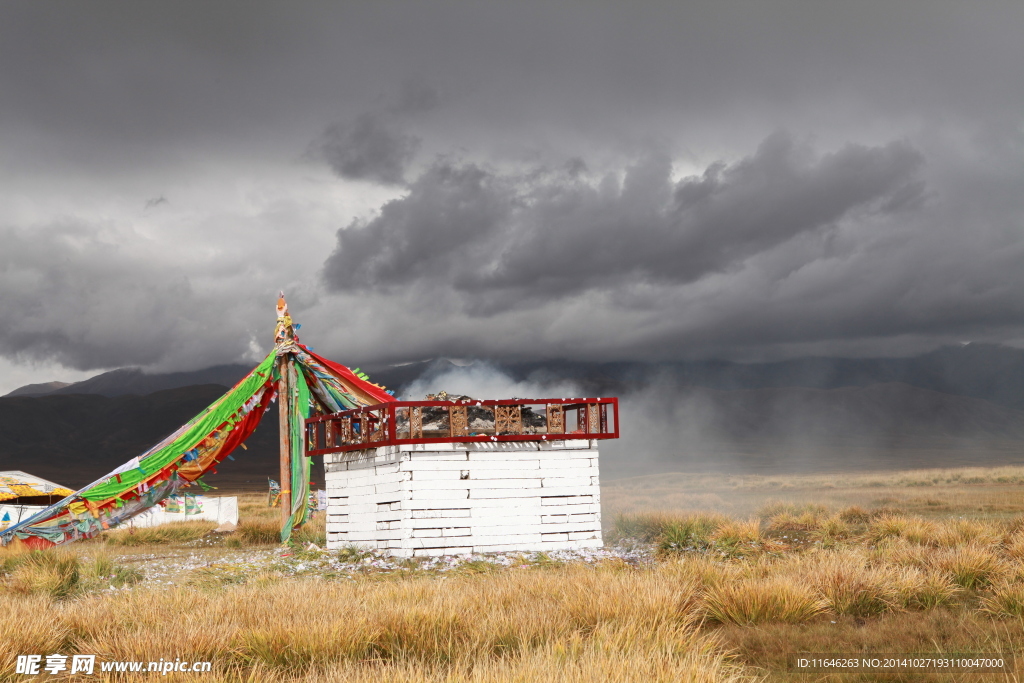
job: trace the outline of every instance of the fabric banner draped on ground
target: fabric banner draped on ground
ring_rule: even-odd
[[[4,546],[16,539],[33,548],[44,548],[88,537],[122,523],[194,484],[206,487],[200,477],[212,471],[252,434],[282,385],[282,373],[288,373],[288,396],[283,397],[281,409],[287,412],[291,467],[291,519],[282,529],[282,541],[287,541],[293,528],[306,522],[311,460],[304,454],[304,419],[314,412],[331,412],[396,400],[387,391],[341,365],[320,357],[298,341],[283,296],[278,303],[278,318],[274,350],[234,387],[205,410],[150,449],[97,480],[0,534],[0,542]]]

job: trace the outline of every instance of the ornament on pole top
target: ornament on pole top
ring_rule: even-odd
[[[279,352],[285,352],[292,349],[288,347],[293,347],[298,338],[295,334],[292,320],[289,313],[287,303],[284,297],[284,293],[280,292],[277,304],[277,322],[275,332],[275,345]]]

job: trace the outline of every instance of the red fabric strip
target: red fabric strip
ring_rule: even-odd
[[[306,346],[301,347],[314,358],[338,376],[345,383],[369,395],[380,403],[395,402],[397,399],[375,385],[360,379],[348,368],[345,366],[326,359],[312,352]]]

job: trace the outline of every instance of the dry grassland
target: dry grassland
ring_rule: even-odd
[[[1024,467],[815,477],[710,477],[673,475],[609,482],[603,488],[607,543],[651,549],[648,562],[611,558],[594,563],[517,562],[508,568],[476,561],[444,573],[409,568],[326,577],[257,572],[219,581],[208,572],[191,582],[162,589],[147,587],[131,569],[133,554],[156,549],[171,554],[199,543],[213,543],[210,553],[275,544],[275,515],[255,495],[243,501],[240,531],[210,541],[208,524],[109,534],[107,539],[44,555],[12,552],[0,553],[0,601],[8,618],[0,622],[0,679],[28,680],[12,673],[16,653],[95,653],[111,660],[189,659],[214,661],[214,672],[195,676],[204,681],[631,681],[990,680],[977,674],[808,676],[787,671],[788,653],[1020,653],[1024,643]],[[322,537],[322,520],[304,533],[303,544]],[[115,580],[125,589],[100,589]]]
[[[771,503],[812,504],[840,508],[856,505],[867,508],[890,507],[928,518],[936,518],[963,515],[978,519],[1003,519],[1009,516],[1024,514],[1024,465],[989,468],[925,469],[890,472],[871,472],[850,474],[766,476],[743,475],[669,474],[638,477],[602,483],[602,497],[607,519],[609,513],[676,511],[714,511],[737,517],[747,517]]]

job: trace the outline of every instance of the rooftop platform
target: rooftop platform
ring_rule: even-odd
[[[308,456],[411,444],[467,443],[542,441],[577,439],[610,439],[619,437],[618,398],[551,398],[545,399],[415,401],[392,402],[312,417],[306,420]]]

